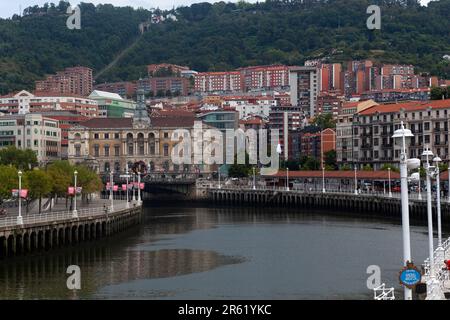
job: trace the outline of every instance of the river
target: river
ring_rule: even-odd
[[[15,258],[0,260],[0,299],[372,299],[373,293],[367,287],[366,281],[368,277],[366,270],[369,265],[379,265],[381,272],[381,281],[398,289],[396,294],[399,299],[402,292],[398,283],[398,273],[401,267],[402,255],[401,226],[398,221],[383,220],[376,218],[369,219],[337,212],[303,212],[298,210],[282,208],[222,207],[218,208],[190,203],[175,206],[145,206],[142,224],[110,238]],[[411,226],[411,247],[416,265],[420,265],[427,256],[427,231],[425,226]],[[66,286],[66,268],[70,265],[79,265],[81,272],[81,290],[68,290]]]

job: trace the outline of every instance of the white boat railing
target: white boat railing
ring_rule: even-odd
[[[379,286],[373,289],[374,291],[374,300],[395,300],[395,295],[394,288],[392,287],[390,288],[386,288],[385,282]]]

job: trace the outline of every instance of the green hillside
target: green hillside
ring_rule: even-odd
[[[422,71],[426,71],[450,79],[450,62],[443,59],[443,55],[450,54],[450,0],[431,1],[428,7],[421,7],[416,0],[388,0],[378,1],[356,0],[301,0],[288,1],[268,0],[258,4],[220,2],[215,4],[203,3],[172,10],[178,20],[155,24],[120,58],[116,64],[99,78],[99,82],[135,79],[145,74],[145,64],[165,62],[187,65],[198,71],[226,70],[248,65],[280,63],[289,64],[301,64],[304,60],[314,58],[326,58],[330,61],[337,62],[353,59],[369,58],[382,62],[397,62],[414,64]],[[0,93],[25,88],[32,88],[35,80],[68,66],[79,65],[91,66],[97,72],[106,66],[140,36],[138,28],[139,23],[148,20],[152,12],[142,9],[122,8],[105,5],[82,4],[82,30],[69,30],[66,26],[66,8],[69,3],[62,2],[43,8],[35,7],[26,9],[27,15],[0,21]],[[371,31],[366,28],[366,8],[371,4],[380,4],[382,13],[381,30]]]

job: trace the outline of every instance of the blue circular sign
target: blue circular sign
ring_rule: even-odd
[[[400,276],[400,282],[404,285],[408,287],[412,287],[421,281],[421,274],[418,270],[414,269],[405,269],[401,271]]]

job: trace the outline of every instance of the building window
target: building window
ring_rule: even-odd
[[[99,157],[99,145],[94,145],[94,155],[95,157]]]
[[[108,146],[104,146],[104,154],[107,158],[110,154],[110,147]]]
[[[116,146],[118,145],[114,146],[114,152],[115,156],[120,156],[120,146]]]
[[[75,156],[77,157],[81,157],[81,146],[79,145],[75,145]]]
[[[168,155],[169,157],[169,146],[168,144],[164,144],[163,149],[163,156],[167,157]]]
[[[99,139],[99,134],[97,133],[94,134],[94,139]]]
[[[105,133],[104,136],[105,139],[109,139],[109,133]]]
[[[104,172],[109,172],[110,170],[110,166],[109,162],[105,162],[104,167]]]
[[[120,138],[119,133],[115,133],[114,136],[115,139],[119,139]]]

